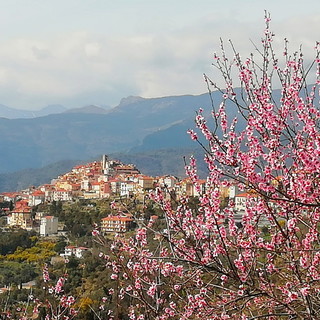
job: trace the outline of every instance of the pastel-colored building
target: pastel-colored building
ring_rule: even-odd
[[[132,218],[125,216],[109,216],[104,218],[103,218],[101,222],[101,228],[102,232],[126,232],[130,230],[132,228],[133,220]]]
[[[21,200],[16,203],[15,207],[7,217],[7,224],[10,226],[14,226],[22,228],[27,230],[31,230],[33,225],[32,220],[32,213],[31,209],[28,205],[28,201],[24,200]]]
[[[153,177],[145,176],[140,176],[138,180],[138,182],[141,188],[145,190],[152,189],[154,188],[154,179]]]

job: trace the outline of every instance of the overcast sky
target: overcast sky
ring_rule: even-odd
[[[16,108],[27,109],[38,109],[50,104],[61,104],[67,107],[78,107],[90,104],[107,105],[117,105],[122,98],[131,95],[146,97],[202,93],[206,91],[202,76],[203,72],[215,77],[211,66],[213,53],[219,49],[219,36],[227,40],[231,38],[241,53],[246,54],[254,50],[249,40],[259,41],[264,28],[264,9],[270,11],[272,18],[272,29],[276,35],[276,45],[286,36],[290,41],[293,49],[302,44],[307,57],[311,55],[315,41],[320,39],[320,0],[270,0],[266,1],[254,0],[157,0],[0,0],[0,103]]]

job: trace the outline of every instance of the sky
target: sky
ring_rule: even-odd
[[[254,51],[251,41],[259,44],[264,28],[264,9],[271,13],[271,28],[276,35],[275,44],[280,50],[285,36],[290,42],[290,48],[295,51],[301,43],[306,59],[311,59],[315,41],[320,40],[320,0],[270,0],[266,1],[254,0],[156,0],[0,0],[0,103],[14,108],[34,110],[53,104],[60,104],[70,108],[85,106],[90,104],[116,106],[122,98],[129,96],[141,96],[147,98],[175,95],[206,93],[206,87],[202,77],[204,73],[211,77],[216,77],[212,66],[213,53],[219,50],[219,38],[231,39],[243,57]]]

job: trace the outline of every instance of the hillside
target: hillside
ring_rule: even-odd
[[[78,160],[66,160],[64,161],[60,161],[49,165],[42,168],[34,169],[26,169],[11,173],[4,173],[0,174],[0,192],[4,192],[17,191],[24,189],[31,186],[38,186],[46,183],[50,183],[52,179],[63,173],[70,171],[72,167],[82,162]]]

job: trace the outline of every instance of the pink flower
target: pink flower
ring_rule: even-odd
[[[226,282],[228,278],[226,275],[223,275],[220,277],[223,282]]]
[[[92,232],[92,236],[98,236],[100,233],[98,230],[94,229]]]
[[[46,263],[43,268],[43,278],[44,282],[46,282],[50,281],[50,275],[49,277],[48,267]]]
[[[187,133],[190,134],[192,140],[197,140],[198,138],[196,133],[192,130],[188,130]]]
[[[57,294],[61,293],[63,290],[63,286],[65,282],[65,278],[61,277],[58,280],[54,289],[54,292]]]
[[[152,297],[154,297],[155,294],[157,289],[156,284],[152,284],[149,288],[147,292],[148,295]]]
[[[308,295],[310,291],[310,287],[308,286],[301,288],[300,291],[303,296],[307,296]]]

